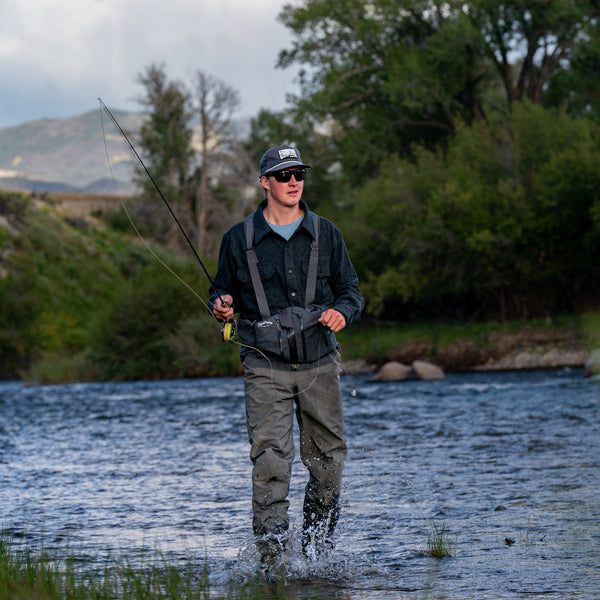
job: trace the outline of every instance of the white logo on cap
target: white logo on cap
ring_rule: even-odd
[[[291,148],[289,149],[282,149],[278,151],[280,159],[289,158],[297,158],[296,150]]]

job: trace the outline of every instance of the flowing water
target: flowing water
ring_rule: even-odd
[[[291,579],[316,581],[319,597],[349,600],[504,598],[600,598],[600,405],[597,380],[584,379],[578,370],[451,375],[439,382],[370,383],[365,377],[342,377],[349,452],[344,471],[343,511],[333,552],[317,563],[304,560],[294,541],[300,524],[305,470],[299,461],[295,462],[291,492],[292,543],[286,558]],[[253,575],[256,557],[251,539],[250,471],[241,378],[27,387],[18,382],[0,383],[0,524],[16,535],[44,539],[47,546],[67,544],[70,550],[101,562],[111,552],[135,558],[149,549],[202,568],[207,559],[213,592]],[[428,535],[444,527],[453,556],[441,559],[428,556]]]

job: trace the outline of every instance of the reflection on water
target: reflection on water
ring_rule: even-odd
[[[370,383],[362,377],[344,377],[346,435],[349,443],[342,500],[343,514],[333,555],[319,564],[307,564],[292,541],[287,558],[289,570],[297,579],[310,579],[332,598],[367,600],[395,598],[594,598],[600,588],[600,408],[596,381],[583,379],[579,371],[453,375],[439,382]],[[197,561],[200,569],[207,557],[215,587],[252,575],[256,563],[251,538],[250,475],[241,379],[206,380],[26,387],[17,382],[0,383],[0,522],[35,542],[42,534],[47,545],[68,543],[70,548],[100,561],[109,553],[126,552],[129,557],[158,548],[174,558]],[[446,525],[455,549],[455,556],[438,561],[425,553],[433,523]],[[299,460],[295,463],[291,494],[292,531],[298,532],[306,474]]]

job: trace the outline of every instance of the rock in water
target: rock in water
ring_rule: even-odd
[[[411,369],[408,366],[396,361],[391,361],[384,364],[370,379],[370,381],[401,381],[406,380]]]
[[[414,361],[410,367],[399,362],[391,361],[384,364],[374,376],[369,381],[381,381],[388,382],[410,380],[441,380],[445,378],[445,374],[441,368],[431,363],[423,361]]]
[[[444,371],[438,366],[428,362],[422,361],[413,361],[408,377],[409,379],[430,380],[442,380],[446,377]]]
[[[591,352],[587,361],[584,368],[584,376],[588,377],[600,374],[600,349],[596,349]]]

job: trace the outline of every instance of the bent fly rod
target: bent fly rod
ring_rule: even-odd
[[[156,181],[127,135],[118,122],[114,115],[102,100],[98,98],[101,109],[105,111],[116,128],[145,172],[159,196],[173,218],[196,259],[217,295],[223,305],[226,305],[215,285],[211,276],[200,257],[196,249],[171,206],[160,189]],[[224,322],[221,332],[223,342],[232,343],[236,331],[235,320]]]

